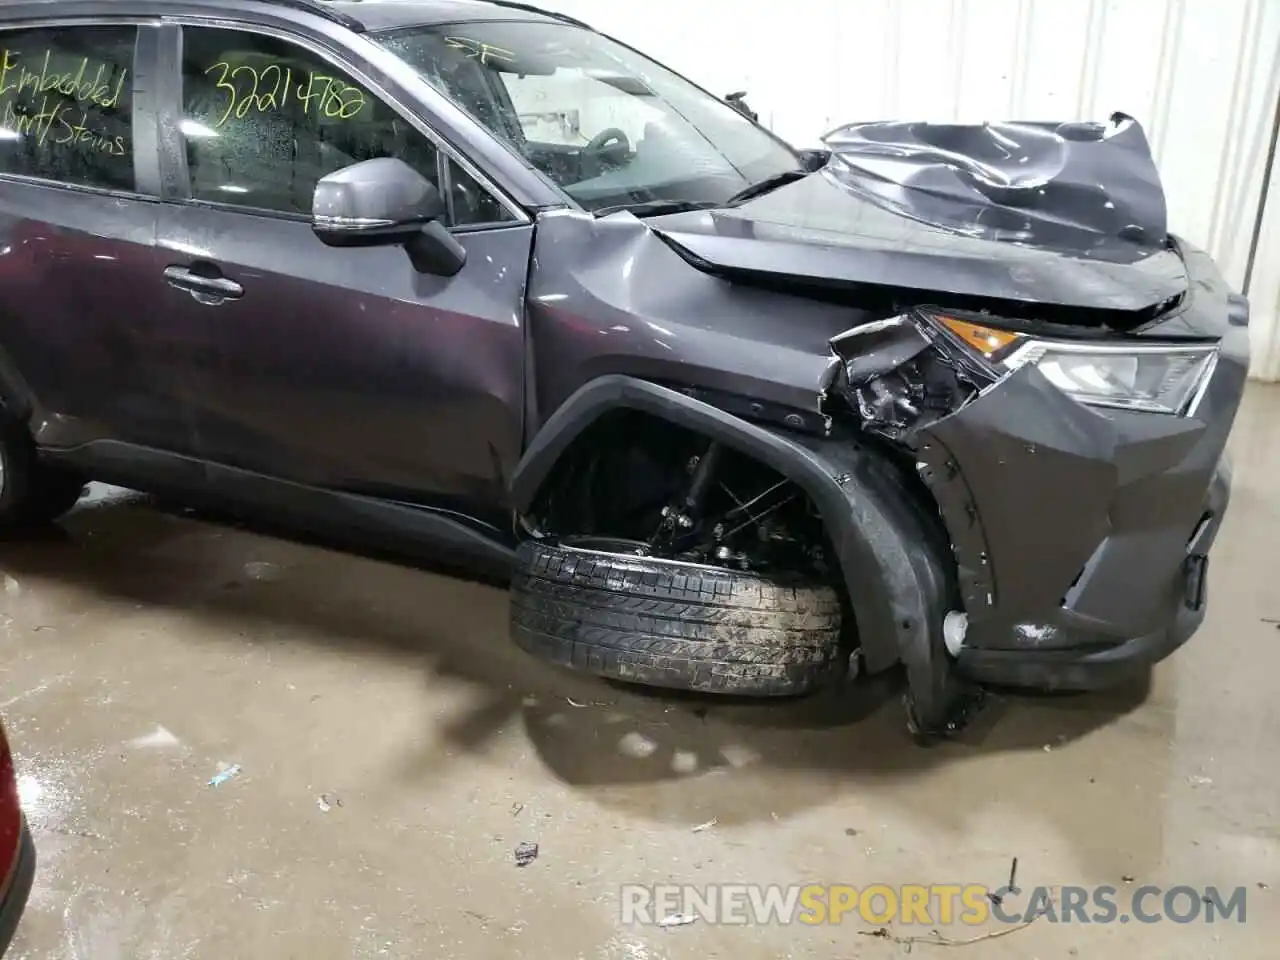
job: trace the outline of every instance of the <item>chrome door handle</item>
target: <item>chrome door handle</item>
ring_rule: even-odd
[[[200,302],[213,305],[228,299],[237,299],[243,296],[243,287],[236,281],[220,276],[212,277],[194,273],[187,267],[172,264],[163,270],[166,281],[173,287],[184,290],[189,293]]]

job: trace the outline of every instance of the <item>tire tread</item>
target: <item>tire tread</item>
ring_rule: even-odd
[[[528,540],[520,546],[512,586],[510,633],[523,650],[567,667],[618,680],[694,691],[757,696],[794,695],[812,690],[828,676],[834,664],[842,614],[838,595],[830,586],[725,569],[562,547],[546,540]]]

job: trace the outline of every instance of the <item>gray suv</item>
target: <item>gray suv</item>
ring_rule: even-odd
[[[854,124],[827,135],[823,150],[797,151],[758,124],[739,93],[720,99],[623,44],[569,18],[500,0],[17,0],[0,6],[0,526],[11,532],[65,513],[91,478],[282,522],[305,531],[511,577],[511,635],[528,652],[616,680],[751,696],[804,693],[836,677],[905,665],[910,724],[923,734],[946,730],[970,692],[990,683],[1076,689],[1107,683],[1168,655],[1204,618],[1208,553],[1228,502],[1224,447],[1246,378],[1248,310],[1204,253],[1168,233],[1160,184],[1140,125],[1119,113],[1103,124]]]

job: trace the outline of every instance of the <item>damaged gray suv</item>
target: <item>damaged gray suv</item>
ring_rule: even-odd
[[[757,124],[739,93],[722,99],[573,19],[498,0],[14,0],[0,9],[0,391],[3,395],[0,522],[11,531],[64,513],[90,478],[287,522],[298,530],[512,576],[511,635],[530,654],[613,679],[709,693],[801,694],[841,676],[905,666],[910,724],[923,733],[945,730],[969,691],[987,683],[1082,689],[1113,681],[1169,655],[1203,620],[1208,556],[1228,500],[1224,447],[1246,379],[1248,309],[1204,253],[1168,233],[1162,189],[1141,127],[1123,114],[1099,124],[856,124],[830,133],[822,150],[798,152]]]

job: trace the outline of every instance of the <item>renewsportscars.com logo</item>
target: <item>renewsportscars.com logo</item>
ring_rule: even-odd
[[[628,925],[660,925],[697,920],[712,924],[733,925],[805,924],[818,925],[857,922],[872,925],[1022,924],[1037,918],[1040,922],[1094,924],[1125,923],[1245,923],[1247,914],[1246,888],[1172,886],[1167,889],[1154,885],[1120,888],[1108,885],[1094,886],[1035,887],[1027,890],[956,884],[904,885],[873,884],[862,888],[841,884],[777,885],[711,884],[707,885],[625,885],[621,890],[621,921]]]

